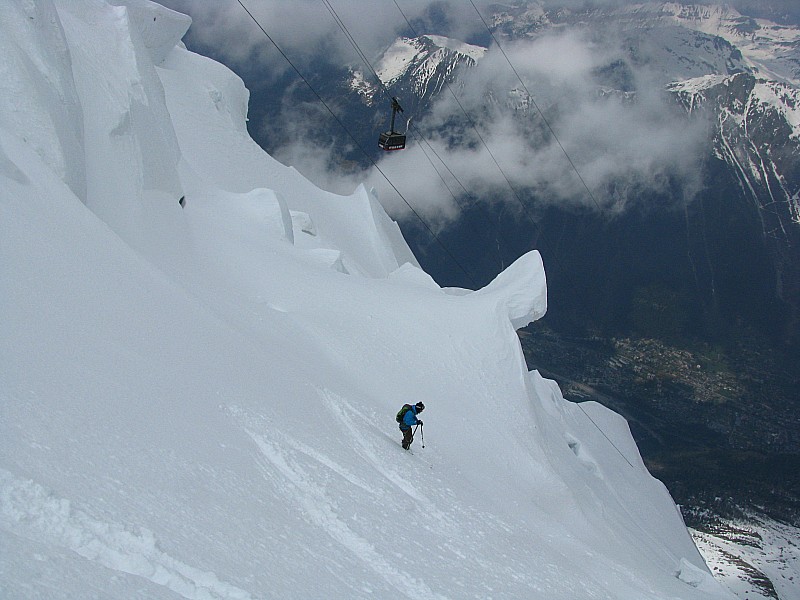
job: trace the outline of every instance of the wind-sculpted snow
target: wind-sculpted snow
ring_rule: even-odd
[[[546,285],[543,266],[540,255],[535,252],[523,256],[497,276],[490,284],[476,293],[474,297],[492,298],[508,317],[515,329],[520,329],[541,318],[545,314],[547,306]]]
[[[17,40],[6,82],[23,82],[25,110],[0,121],[0,486],[0,596],[4,598],[546,598],[697,599],[726,597],[708,573],[667,492],[645,470],[624,420],[597,405],[567,404],[555,383],[527,370],[515,329],[541,317],[546,309],[545,274],[538,252],[523,256],[483,290],[443,290],[419,268],[397,226],[363,185],[347,198],[324,192],[262,152],[245,133],[247,93],[238,77],[220,65],[188,52],[176,39],[187,22],[147,2],[106,3],[96,0],[14,3],[0,23],[0,40]],[[394,414],[404,402],[425,400],[424,423],[409,454],[401,449]],[[2,107],[14,106],[14,85],[0,86]],[[68,170],[64,148],[84,147]],[[66,106],[42,81],[60,82]],[[82,125],[65,127],[72,110]]]
[[[332,248],[342,253],[342,263],[348,271],[374,277],[383,277],[406,262],[418,265],[396,225],[386,214],[371,192],[360,186],[349,198],[319,190],[292,168],[282,165],[263,152],[248,135],[246,129],[246,109],[248,93],[240,79],[221,65],[177,47],[159,71],[182,153],[182,183],[187,196],[187,214],[190,220],[192,204],[208,195],[209,188],[245,193],[255,188],[271,189],[284,199],[290,211],[306,214],[314,228],[315,236],[300,231],[294,241],[303,246]],[[207,152],[211,146],[226,149],[221,155]],[[195,125],[199,122],[205,123],[201,129]],[[202,73],[202,78],[190,76]]]
[[[3,25],[3,34],[0,38],[0,96],[0,127],[28,140],[29,144],[42,158],[70,187],[75,194],[83,200],[86,195],[86,182],[83,139],[83,117],[73,76],[71,59],[64,33],[54,7],[50,2],[24,4],[20,2],[3,2],[0,6],[0,21]]]
[[[16,479],[8,472],[0,469],[0,523],[7,532],[22,531],[22,535],[52,546],[66,548],[86,559],[115,571],[132,574],[167,588],[183,598],[198,600],[227,599],[249,600],[251,596],[246,592],[219,580],[213,572],[202,571],[178,560],[162,551],[152,531],[146,529],[134,531],[120,524],[100,521],[73,507],[69,500],[57,497],[33,481]]]

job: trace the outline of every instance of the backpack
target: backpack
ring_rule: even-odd
[[[404,404],[403,406],[398,412],[396,416],[396,421],[399,423],[403,422],[404,417],[407,412],[412,408],[410,404]]]

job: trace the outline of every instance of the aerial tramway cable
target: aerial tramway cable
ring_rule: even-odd
[[[428,153],[432,153],[452,178],[460,187],[466,197],[471,198],[473,206],[479,204],[478,202],[431,144],[419,128],[415,127],[411,130],[421,141],[419,148],[457,205],[461,208],[465,208]],[[329,0],[321,0],[354,49],[356,53],[375,78],[379,90],[394,103],[396,101],[388,90],[375,69]],[[496,247],[497,257],[501,267],[504,263],[499,247]],[[395,4],[405,18],[405,16],[399,6]],[[531,219],[535,227],[536,222]]]
[[[601,207],[572,159],[560,140],[533,96],[528,89],[525,83],[509,58],[499,41],[489,27],[473,0],[468,0],[480,19],[489,34],[522,86],[528,97],[536,109],[545,125],[564,155],[591,199],[594,203],[599,211],[602,211]]]
[[[471,116],[469,115],[447,80],[445,79],[444,83],[461,111],[467,119],[478,138],[506,182],[506,183],[519,204],[532,224],[538,229],[538,225],[530,214],[526,205],[522,200],[518,192],[499,163],[496,157],[489,147]],[[392,1],[400,13],[415,37],[419,37],[418,33],[396,0]]]
[[[294,71],[312,92],[317,99],[334,119],[341,128],[345,131],[356,146],[372,164],[413,213],[428,232],[436,241],[450,258],[467,277],[476,288],[479,287],[476,280],[447,247],[419,213],[408,201],[400,191],[358,141],[343,122],[338,117],[322,97],[271,36],[247,7],[242,0],[237,0],[238,4],[242,7],[249,17],[278,51]]]
[[[242,7],[248,15],[274,46],[296,73],[304,82],[309,88],[316,97],[323,105],[326,109],[353,141],[359,149],[370,161],[373,165],[395,191],[401,199],[402,199],[412,212],[420,221],[428,231],[431,235],[440,245],[445,251],[453,261],[464,273],[471,281],[477,288],[477,284],[474,279],[471,275],[455,257],[437,235],[433,231],[430,227],[419,214],[410,204],[403,195],[397,188],[391,180],[386,175],[380,168],[371,156],[366,152],[346,126],[342,122],[336,115],[329,106],[320,95],[313,87],[310,83],[293,63],[285,53],[274,40],[266,31],[263,27],[254,16],[247,8],[243,3],[242,0],[237,0]],[[613,442],[594,421],[585,411],[579,403],[579,407],[584,413],[588,418],[606,438],[609,442],[626,461],[632,467],[634,466],[630,461]],[[382,88],[385,90],[379,78],[377,78],[377,74],[366,59],[355,41],[349,33],[350,32],[346,32],[346,34],[356,48],[359,54],[365,62],[372,70],[379,82]],[[558,142],[568,159],[570,163],[573,167],[589,193],[593,200],[597,203],[588,187],[585,183],[583,179],[572,161],[566,151],[563,147],[560,142]],[[331,9],[335,16],[333,17],[339,22],[341,27],[346,31],[346,27],[344,25],[335,13],[332,8],[333,7],[328,4],[327,0],[323,0],[326,4]],[[458,181],[466,191],[464,187],[455,175],[450,171],[456,181]],[[531,96],[524,84],[520,77],[520,80],[529,96]],[[477,9],[472,1],[472,0],[469,1],[473,6],[477,13]],[[478,11],[478,15],[479,15],[486,26],[488,31],[488,27]],[[437,154],[437,158],[441,161],[443,165],[447,166],[446,165]],[[548,123],[548,127],[555,137],[557,138]],[[516,73],[516,68],[515,70],[509,60],[509,64]],[[492,37],[494,40],[494,36],[492,33]],[[400,8],[398,5],[397,7],[399,10]],[[394,5],[397,5],[396,1]],[[542,116],[543,120],[544,118],[543,114]],[[430,150],[433,150],[432,146]],[[489,30],[489,31],[491,35],[491,31]],[[520,76],[517,74],[518,78]],[[505,52],[502,53],[505,55]],[[402,13],[402,9],[400,12]],[[438,172],[434,167],[435,170]],[[449,83],[448,86],[449,89]],[[538,105],[537,108],[538,111]],[[599,209],[599,203],[598,206]]]
[[[236,0],[243,8],[250,18],[269,40],[296,73],[300,77],[326,109],[353,141],[359,149],[370,161],[373,165],[395,191],[401,199],[402,199],[412,212],[420,221],[432,236],[441,246],[454,262],[472,282],[477,288],[477,284],[474,279],[470,274],[448,249],[441,240],[419,214],[410,204],[403,195],[367,152],[363,148],[349,130],[336,115],[320,95],[294,64],[280,47],[268,33],[241,0]],[[613,442],[584,410],[583,407],[578,404],[579,407],[587,417],[606,438],[609,442],[626,461],[631,467],[635,467],[630,461]],[[345,33],[357,49],[357,51],[364,61],[372,70],[384,90],[385,90],[379,78],[377,78],[377,74],[366,59],[355,41],[349,33],[350,32]],[[593,200],[597,203],[574,164],[565,150],[559,141],[559,145],[575,170],[582,183],[583,183]],[[472,1],[470,0],[471,3],[480,17],[493,39],[497,42],[493,35]],[[336,14],[335,17],[338,23],[340,21],[342,28],[346,30],[346,28]],[[524,83],[520,77],[520,81],[528,94],[530,95]],[[510,61],[508,61],[518,78],[519,76]],[[548,127],[556,139],[558,140],[548,122]],[[335,13],[332,8],[328,3],[327,0],[323,0],[330,9]],[[402,14],[402,11],[395,1],[395,4]],[[453,175],[456,180],[460,182],[457,177]],[[441,159],[437,154],[437,158],[441,161]],[[537,109],[541,113],[537,105]],[[446,165],[442,160],[442,164]],[[447,88],[450,88],[449,83]],[[458,106],[461,106],[460,101]],[[541,116],[544,120],[544,115]],[[505,57],[505,52],[503,52],[503,53]],[[500,48],[499,42],[498,47]]]
[[[511,191],[526,216],[534,228],[536,242],[539,240],[541,229],[500,164],[496,157],[481,134],[474,121],[467,112],[450,85],[446,80],[445,84],[464,115],[467,119]],[[428,161],[456,203],[461,204],[425,149],[426,145],[431,153],[435,156],[461,188],[466,196],[472,200],[473,205],[478,204],[477,201],[428,140],[418,127],[414,127],[413,131],[422,141],[420,148]],[[358,55],[375,78],[379,90],[388,98],[394,100],[376,70],[366,56],[329,0],[322,0],[338,25]],[[394,4],[406,22],[415,37],[419,37],[415,29],[398,3],[394,0]],[[499,246],[495,249],[502,268],[503,261]]]
[[[536,245],[542,246],[544,240],[540,240],[541,227],[535,219],[531,216],[527,206],[523,201],[504,171],[490,148],[481,134],[475,122],[465,109],[449,82],[445,81],[445,84],[456,102],[459,108],[469,122],[484,147],[505,180],[509,188],[531,223],[535,229],[536,235]],[[399,5],[397,0],[393,0],[396,7],[402,16],[415,37],[420,37],[405,13]],[[556,264],[563,268],[558,254],[553,251],[552,258]],[[464,187],[455,175],[450,171],[451,175],[456,179],[466,194],[471,196]],[[585,301],[581,298],[582,303]]]
[[[511,61],[472,0],[468,0],[471,4],[487,31],[490,35],[524,89],[543,121],[564,155],[591,199],[599,211],[602,210],[599,204],[591,190],[588,186],[574,162],[565,148],[547,119],[538,105]],[[614,442],[586,411],[583,407],[581,403],[575,403],[587,418],[628,464],[631,468],[635,468],[633,464]],[[579,296],[581,302],[584,302],[583,298]]]
[[[375,69],[330,2],[330,0],[321,0],[331,14],[337,24],[354,49],[356,53],[375,78],[378,88],[388,100],[392,101],[393,98]],[[435,150],[418,128],[414,127],[412,131],[416,134],[435,156],[464,191],[465,193],[469,195],[465,187],[453,172]],[[424,154],[445,187],[450,193],[457,205],[458,201],[449,186],[440,172],[423,148],[423,154]]]

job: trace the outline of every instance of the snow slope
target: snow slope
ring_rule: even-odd
[[[412,67],[416,71],[430,74],[437,69],[440,63],[454,55],[471,60],[473,64],[484,56],[486,49],[482,47],[472,45],[452,39],[437,35],[425,35],[418,38],[398,38],[382,55],[376,69],[377,74],[385,85],[391,86],[393,82],[404,76],[405,72]]]
[[[13,0],[0,5],[0,39],[4,49],[0,87],[0,396],[0,598],[616,598],[727,598],[712,578],[664,487],[646,472],[624,420],[596,404],[567,404],[555,383],[527,370],[515,330],[544,315],[547,292],[539,253],[524,255],[482,291],[443,290],[419,269],[398,228],[363,186],[347,197],[328,194],[262,152],[245,133],[247,92],[235,74],[179,44],[189,19],[144,0]],[[425,448],[418,439],[412,455],[401,450],[393,415],[403,402],[425,400]]]
[[[761,598],[777,598],[789,600],[800,597],[800,542],[800,532],[797,527],[758,515],[750,514],[744,519],[720,519],[706,531],[691,531],[694,538],[716,576],[740,598],[755,600]]]
[[[764,19],[756,19],[744,16],[728,5],[686,5],[670,2],[657,6],[658,11],[664,19],[672,20],[681,26],[703,32],[726,40],[738,48],[754,70],[767,77],[796,86],[800,83],[800,55],[797,48],[800,43],[800,28],[780,25]],[[641,10],[652,10],[655,8],[644,5]]]

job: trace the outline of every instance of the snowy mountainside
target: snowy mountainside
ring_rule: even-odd
[[[527,370],[515,330],[545,314],[546,278],[538,252],[525,254],[481,291],[449,293],[421,271],[395,224],[363,185],[349,197],[326,193],[261,151],[246,133],[247,91],[232,71],[181,46],[189,19],[147,1],[40,0],[0,6],[0,38],[8,51],[0,86],[0,134],[0,249],[2,284],[0,334],[0,592],[2,598],[486,598],[728,598],[704,564],[664,486],[647,473],[624,419],[594,403],[567,404],[555,383]],[[425,400],[425,449],[416,441],[413,454],[402,452],[393,416],[403,401]]]
[[[800,85],[800,28],[781,25],[762,19],[757,19],[743,15],[730,6],[724,5],[684,5],[676,3],[665,3],[658,10],[664,18],[673,20],[681,26],[722,38],[734,45],[753,68],[767,78],[772,78],[795,85]]]
[[[706,111],[715,120],[713,146],[718,157],[730,166],[736,174],[743,193],[758,206],[764,236],[790,243],[800,220],[800,206],[798,182],[800,178],[800,89],[788,84],[756,78],[746,72],[729,77],[708,76],[675,83],[668,87],[688,113]]]
[[[423,105],[438,94],[452,78],[456,70],[463,66],[474,66],[483,56],[486,51],[483,47],[473,45],[437,35],[424,35],[416,38],[400,37],[388,48],[382,54],[375,66],[375,70],[383,84],[392,90],[392,94],[417,102]],[[379,92],[378,85],[361,70],[353,70],[349,86],[371,104]]]
[[[800,27],[782,25],[766,20],[743,15],[725,3],[702,5],[673,2],[640,3],[614,7],[594,6],[582,9],[560,7],[545,9],[539,2],[527,2],[518,6],[497,8],[492,15],[492,24],[497,31],[512,37],[536,36],[558,28],[575,27],[621,35],[634,60],[641,61],[675,81],[711,74],[734,74],[745,70],[761,77],[794,85],[800,84]]]
[[[692,530],[692,535],[716,576],[739,597],[754,600],[758,598],[773,598],[788,599],[797,597],[798,582],[800,578],[800,532],[796,527],[755,514],[747,514],[744,519],[715,519],[714,525],[701,530]]]
[[[763,40],[759,46],[749,38],[733,34],[734,22],[747,19],[728,7],[687,5],[668,3],[631,4],[618,7],[593,7],[582,10],[563,8],[544,9],[537,1],[518,6],[498,8],[492,16],[492,23],[497,31],[513,38],[533,37],[559,30],[573,28],[584,29],[603,39],[619,38],[621,45],[627,48],[632,61],[659,75],[663,84],[709,74],[731,74],[754,69],[759,55],[763,58],[768,48],[774,50],[771,37]],[[779,39],[788,45],[786,52],[797,56],[797,48],[792,49],[791,40],[800,35],[800,30],[791,33],[787,32]],[[763,21],[764,31],[771,31],[776,25]]]
[[[800,139],[798,135],[798,101],[800,54],[800,28],[744,15],[727,5],[698,5],[686,3],[648,3],[611,6],[561,7],[526,1],[515,6],[497,6],[491,20],[496,31],[513,40],[527,39],[534,41],[546,36],[578,31],[587,39],[618,47],[625,58],[597,72],[596,91],[601,97],[618,97],[624,102],[637,103],[637,97],[666,92],[668,101],[676,101],[700,129],[708,129],[709,160],[700,166],[705,187],[694,203],[698,216],[719,200],[719,209],[738,220],[767,253],[763,274],[776,282],[770,286],[777,301],[788,308],[785,331],[795,331],[800,303],[800,255],[797,250],[800,239]],[[711,275],[703,286],[715,296],[719,282]],[[708,255],[710,246],[702,240],[694,242],[694,250]],[[527,108],[525,94],[517,94],[520,99],[511,106]],[[704,224],[699,225],[709,239],[717,237]],[[548,102],[540,88],[537,101],[545,107]],[[713,296],[710,305],[716,305],[718,298]],[[719,273],[721,264],[710,268]]]
[[[800,300],[800,177],[800,88],[788,83],[760,78],[748,73],[740,73],[732,76],[710,75],[671,84],[666,88],[691,117],[698,117],[698,123],[710,123],[710,149],[715,160],[721,162],[735,194],[742,198],[744,207],[731,204],[725,211],[748,211],[752,230],[759,234],[770,255],[775,281],[775,296],[792,307],[795,314]]]

